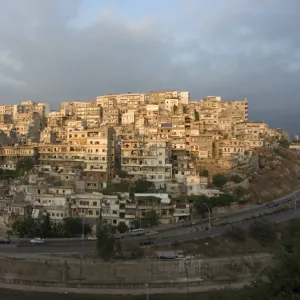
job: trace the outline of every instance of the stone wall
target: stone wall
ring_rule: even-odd
[[[272,260],[270,256],[266,254],[259,255],[216,259],[204,259],[172,260],[168,261],[160,260],[126,261],[118,261],[105,263],[100,261],[80,260],[28,259],[4,258],[0,259],[0,281],[4,283],[12,283],[36,285],[77,287],[75,286],[105,287],[120,287],[149,284],[154,287],[163,286],[167,284],[174,285],[188,281],[195,284],[201,281],[209,281],[242,278],[258,272],[266,266],[270,265]]]

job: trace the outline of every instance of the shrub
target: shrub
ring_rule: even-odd
[[[211,203],[213,207],[222,207],[229,206],[232,202],[236,202],[237,200],[234,196],[227,194],[220,194],[219,196],[213,197],[210,198]]]
[[[120,222],[117,227],[116,229],[117,229],[119,233],[124,233],[128,231],[128,228],[125,222]]]
[[[200,172],[200,176],[207,177],[209,177],[209,171],[206,169],[205,169]]]
[[[227,182],[227,177],[223,174],[215,174],[213,177],[213,184],[218,187],[220,188],[226,184]]]
[[[290,144],[288,140],[286,139],[282,139],[279,141],[279,145],[283,148],[289,148]]]
[[[233,226],[226,232],[226,235],[234,240],[239,241],[245,241],[247,236],[246,232],[242,228]]]
[[[235,195],[238,197],[243,197],[245,195],[245,191],[244,187],[240,186],[237,186],[235,189]]]
[[[274,229],[273,228],[269,223],[261,221],[255,221],[250,225],[249,232],[250,236],[256,240],[263,246],[268,246],[273,245],[276,239],[276,234]]]

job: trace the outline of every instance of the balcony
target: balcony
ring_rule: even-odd
[[[118,216],[118,215],[107,212],[102,212],[101,214],[102,218],[117,218]]]
[[[122,161],[121,164],[123,166],[139,166],[142,165],[138,162],[126,162]]]
[[[136,219],[136,215],[134,214],[125,214],[125,219]]]
[[[88,159],[86,157],[84,161],[86,164],[90,164],[88,163],[92,164],[96,163],[97,164],[106,164],[109,162],[106,160],[92,159]]]
[[[126,204],[125,208],[128,209],[136,209],[136,204]]]
[[[84,172],[99,172],[106,173],[107,171],[107,169],[100,169],[98,166],[98,168],[94,166],[93,168],[86,168],[85,167]]]

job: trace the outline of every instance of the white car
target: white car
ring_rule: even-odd
[[[97,240],[97,236],[89,236],[87,239],[90,241],[96,241]]]
[[[29,241],[31,242],[29,243],[34,244],[45,244],[45,240],[41,238],[35,238]]]

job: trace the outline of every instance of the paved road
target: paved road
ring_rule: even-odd
[[[89,255],[94,254],[96,249],[96,241],[84,241],[83,246],[80,239],[76,239],[70,240],[64,239],[62,240],[49,240],[47,244],[43,245],[30,245],[29,241],[23,241],[20,243],[13,243],[9,245],[0,245],[0,253],[5,254],[12,254],[27,255],[34,254],[75,253],[81,253]],[[221,227],[212,227],[210,232],[206,231],[196,231],[190,232],[194,229],[189,228],[189,232],[181,233],[175,236],[160,237],[159,235],[155,237],[155,244],[160,244],[165,245],[176,241],[180,242],[189,241],[195,239],[204,238],[208,236],[217,236],[223,234],[232,225],[226,225]],[[283,222],[291,219],[300,217],[300,206],[295,210],[286,211],[272,215],[262,217],[260,219],[275,223],[278,222]],[[243,228],[247,228],[254,220],[242,222],[235,224]],[[145,237],[138,237],[134,238],[138,241],[145,239]]]
[[[268,208],[266,203],[264,204],[255,206],[246,210],[232,214],[218,217],[223,221],[227,220],[225,221],[235,220],[239,218],[245,218],[254,214],[262,212]],[[162,228],[157,228],[152,229],[155,230],[161,233],[165,233],[173,231],[182,231],[182,224],[175,224]],[[282,201],[287,198],[293,199],[294,195],[295,196],[300,199],[300,190],[298,190],[280,198],[278,198],[272,201],[278,202]],[[197,219],[193,221],[196,223],[196,228],[200,224],[206,224],[208,223],[208,219],[202,220],[204,219]]]

